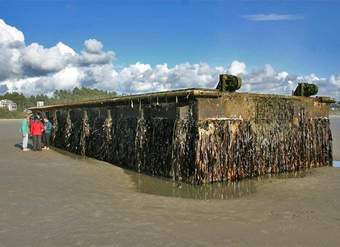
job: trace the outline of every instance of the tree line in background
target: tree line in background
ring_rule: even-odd
[[[0,118],[10,118],[21,117],[23,110],[32,107],[36,106],[36,101],[43,101],[45,105],[49,105],[65,103],[69,103],[83,101],[101,99],[117,96],[117,92],[112,92],[82,87],[83,88],[77,88],[77,87],[72,90],[55,90],[51,98],[46,95],[25,96],[24,94],[16,92],[6,93],[0,96],[0,100],[4,99],[11,100],[17,104],[17,112],[10,112],[5,109],[0,109]]]
[[[11,93],[7,93],[3,95],[0,95],[0,100],[5,99],[11,100],[17,104],[17,112],[9,112],[8,110],[0,108],[0,118],[15,118],[22,117],[23,110],[32,107],[36,106],[36,101],[43,101],[45,105],[49,105],[65,103],[69,103],[83,101],[101,99],[107,98],[114,97],[118,95],[116,92],[112,92],[101,90],[82,87],[83,88],[77,88],[77,87],[72,90],[55,90],[51,98],[46,95],[25,96],[24,94],[15,92]],[[340,114],[340,100],[336,103],[331,105],[331,114]]]
[[[72,90],[56,90],[51,98],[46,95],[38,95],[26,97],[24,94],[15,92],[11,93],[7,93],[0,96],[0,100],[6,99],[14,101],[17,105],[18,111],[23,110],[30,107],[36,106],[36,101],[43,101],[45,105],[50,105],[64,103],[69,103],[81,101],[100,99],[112,97],[117,96],[117,92],[110,92],[96,89],[84,88],[77,88],[77,87]]]

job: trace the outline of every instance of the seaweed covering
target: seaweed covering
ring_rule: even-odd
[[[196,184],[226,181],[231,181],[268,174],[275,174],[295,171],[332,164],[332,142],[329,119],[324,117],[306,118],[304,114],[300,114],[298,119],[292,116],[281,116],[278,112],[278,120],[270,121],[257,111],[257,118],[251,121],[240,118],[221,118],[198,120],[192,114],[192,108],[189,104],[187,117],[179,117],[175,107],[166,110],[158,108],[142,111],[136,109],[127,112],[128,107],[122,108],[113,106],[109,107],[92,107],[72,109],[60,109],[46,112],[54,126],[51,139],[54,146],[81,155],[95,158],[146,174],[171,178],[175,180]],[[288,107],[289,112],[294,112]]]
[[[111,118],[112,113],[110,109],[98,108],[86,109],[58,110],[49,115],[54,127],[51,140],[53,145],[59,148],[84,156],[92,157],[101,160],[105,161],[143,173],[155,176],[170,177],[176,180],[181,180],[185,177],[189,177],[194,171],[193,163],[194,157],[194,146],[195,134],[193,121],[189,119],[180,119],[160,117],[148,118],[123,117]]]
[[[297,125],[293,125],[290,127],[277,124],[268,126],[264,125],[257,125],[250,122],[239,120],[211,120],[203,121],[198,124],[199,128],[199,134],[197,145],[195,162],[196,166],[194,181],[201,183],[223,181],[233,181],[249,177],[253,177],[268,174],[275,174],[287,172],[298,171],[312,167],[317,167],[332,164],[332,153],[331,134],[329,126],[329,120],[324,118],[318,119],[309,119]]]

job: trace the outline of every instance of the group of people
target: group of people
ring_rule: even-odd
[[[50,138],[52,130],[52,125],[46,116],[42,116],[42,114],[33,114],[30,112],[25,112],[25,117],[22,121],[20,130],[22,137],[22,151],[29,151],[28,146],[28,141],[31,136],[32,142],[32,150],[34,151],[49,150],[50,142]]]

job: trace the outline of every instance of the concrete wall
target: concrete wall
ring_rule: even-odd
[[[318,167],[332,164],[332,140],[328,116],[328,104],[320,102],[316,99],[311,98],[231,93],[225,93],[219,98],[202,98],[197,100],[197,117],[198,137],[195,151],[196,155],[195,164],[196,169],[193,180],[203,182],[230,181],[272,173],[292,172],[312,167]]]
[[[260,94],[238,93],[224,93],[218,98],[197,98],[197,110],[198,120],[203,120],[211,118],[240,118],[247,121],[252,121],[260,123],[267,122],[271,122],[276,120],[293,121],[293,117],[298,118],[300,114],[305,114],[305,117],[309,118],[322,117],[328,117],[329,111],[329,106],[327,103],[323,103],[314,98],[290,96],[264,95]]]
[[[143,173],[196,184],[223,181],[230,181],[272,173],[280,173],[327,165],[332,163],[331,136],[328,115],[328,105],[312,98],[232,93],[223,93],[218,97],[185,97],[178,101],[139,104],[135,103],[87,107],[48,109],[46,112],[54,125],[52,143],[57,147],[82,155],[92,157]]]
[[[52,109],[45,112],[53,123],[54,127],[52,135],[52,143],[57,147],[78,154],[110,162],[117,165],[150,175],[166,177],[180,180],[184,172],[189,178],[188,169],[189,166],[182,166],[182,163],[189,164],[193,164],[193,139],[190,135],[195,135],[195,131],[191,131],[193,120],[192,107],[195,102],[189,100],[184,103],[169,103],[134,105],[122,105],[65,109],[61,108],[54,110]],[[194,173],[190,170],[190,174]]]

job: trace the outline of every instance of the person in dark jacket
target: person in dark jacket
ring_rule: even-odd
[[[47,117],[45,117],[44,120],[44,127],[43,140],[44,148],[42,149],[49,150],[50,142],[50,138],[52,130],[52,125],[50,121],[49,121]]]
[[[30,132],[32,137],[33,147],[33,151],[40,151],[42,150],[41,143],[42,134],[44,129],[44,125],[43,124],[40,120],[40,118],[39,116],[35,116],[33,119],[32,123],[31,121]]]

